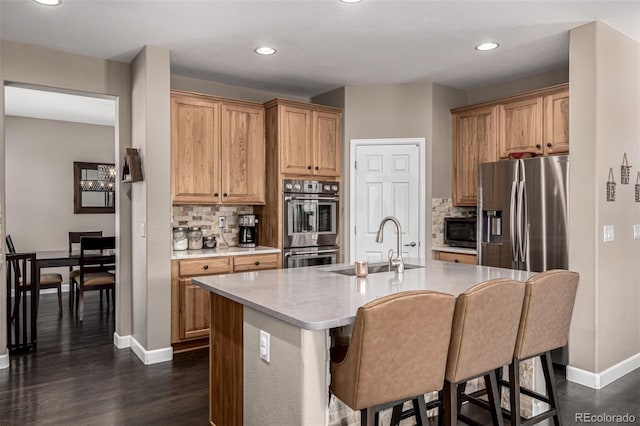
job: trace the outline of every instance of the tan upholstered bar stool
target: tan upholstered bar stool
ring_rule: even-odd
[[[350,343],[343,360],[332,360],[330,391],[352,409],[361,411],[361,425],[374,425],[377,413],[381,410],[415,398],[420,401],[420,408],[416,414],[419,424],[426,424],[424,393],[442,390],[455,300],[451,295],[430,291],[409,291],[391,295],[372,301],[358,309]]]
[[[528,425],[536,423],[553,416],[555,426],[561,424],[555,387],[555,380],[550,351],[565,346],[568,341],[568,334],[579,278],[579,273],[563,270],[551,270],[534,276],[526,282],[523,308],[512,362],[509,368],[510,410],[511,425]],[[520,386],[519,366],[520,362],[540,355],[544,375],[547,395],[545,396]],[[550,410],[528,419],[522,419],[520,415],[520,397],[521,393],[550,404]]]
[[[524,294],[524,282],[502,279],[494,279],[479,284],[459,295],[456,303],[444,385],[445,409],[445,425],[456,425],[459,419],[468,424],[480,424],[459,413],[459,402],[463,395],[466,382],[479,377],[484,377],[494,426],[503,424],[495,369],[511,363],[520,319]]]

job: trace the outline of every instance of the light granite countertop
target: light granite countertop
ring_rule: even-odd
[[[456,247],[448,246],[436,246],[431,248],[432,251],[438,251],[455,253],[466,254],[471,254],[475,255],[477,254],[477,250],[473,248]]]
[[[354,322],[357,308],[373,300],[390,294],[408,290],[428,289],[457,295],[476,284],[492,278],[504,278],[524,280],[536,273],[483,266],[427,260],[423,261],[408,259],[405,263],[422,265],[426,267],[406,270],[401,276],[391,272],[370,273],[366,278],[342,275],[331,271],[354,268],[352,264],[295,268],[198,277],[191,281],[203,288],[290,324],[309,330],[318,330],[344,326]]]
[[[281,249],[264,246],[258,246],[254,248],[228,247],[220,247],[213,249],[191,250],[174,250],[172,253],[172,260],[190,259],[212,257],[246,255],[257,254],[280,253]]]

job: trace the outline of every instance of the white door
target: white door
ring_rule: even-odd
[[[355,201],[352,227],[355,235],[355,260],[387,261],[389,249],[396,251],[396,229],[394,224],[389,222],[385,224],[382,244],[374,242],[381,220],[386,216],[395,216],[399,221],[402,228],[403,257],[420,257],[421,229],[420,225],[421,209],[420,165],[421,151],[417,143],[410,144],[376,145],[355,145],[355,181]]]

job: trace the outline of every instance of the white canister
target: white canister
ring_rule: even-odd
[[[199,227],[190,227],[188,231],[188,250],[197,250],[202,249],[203,245],[203,233]]]
[[[179,251],[188,249],[188,243],[187,232],[186,228],[182,227],[173,227],[173,250]]]

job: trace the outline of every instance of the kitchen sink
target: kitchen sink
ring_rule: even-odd
[[[368,269],[368,273],[371,274],[383,272],[389,272],[389,266],[387,262],[380,264],[379,263],[373,264],[369,264]],[[348,267],[340,269],[329,271],[330,272],[336,273],[349,276],[355,276],[355,266],[352,265]],[[424,266],[411,264],[405,264],[404,266],[405,270],[420,268],[424,268]]]

